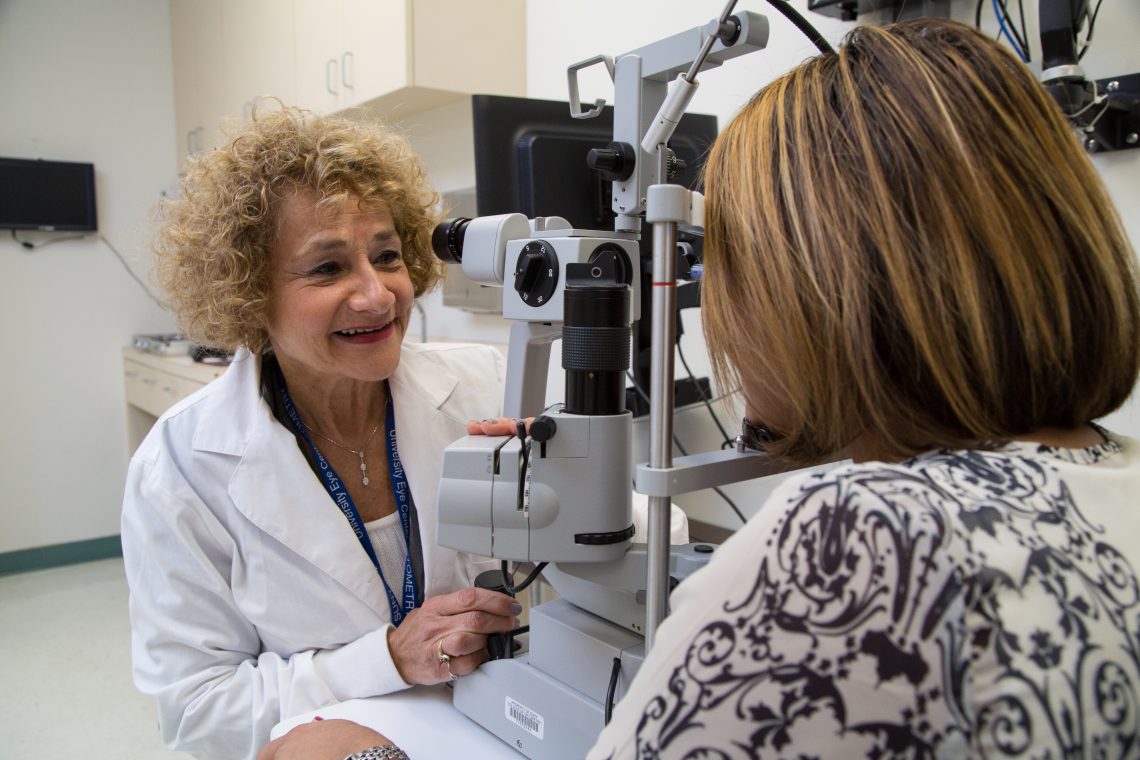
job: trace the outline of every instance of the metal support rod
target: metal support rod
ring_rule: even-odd
[[[677,222],[653,222],[652,309],[650,400],[650,437],[649,465],[655,468],[668,468],[672,466],[673,416],[674,408],[674,346],[676,338],[676,254]],[[649,498],[647,549],[646,652],[653,646],[656,630],[668,613],[668,597],[670,518],[671,500],[670,496],[654,496]],[[661,143],[658,147],[658,177],[665,177],[666,146]]]
[[[715,32],[710,31],[696,58],[694,60],[684,78],[691,83],[695,81],[696,76],[699,72],[713,45],[718,39]],[[737,0],[728,0],[720,16],[717,21],[717,32],[725,25],[733,10],[736,4]]]

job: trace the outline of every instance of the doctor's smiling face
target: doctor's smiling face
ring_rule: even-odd
[[[369,382],[388,378],[397,368],[415,291],[401,253],[401,241],[386,203],[375,209],[361,209],[357,198],[350,196],[340,213],[319,213],[316,193],[300,189],[279,202],[280,229],[269,255],[269,290],[268,333],[271,346],[287,374],[320,384],[346,379]]]

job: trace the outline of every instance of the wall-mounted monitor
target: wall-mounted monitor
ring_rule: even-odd
[[[15,229],[82,231],[93,231],[97,229],[94,174],[94,165],[88,163],[12,158],[0,158],[0,228]]]

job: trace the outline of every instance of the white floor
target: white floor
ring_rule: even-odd
[[[153,701],[135,691],[131,681],[126,583],[121,558],[0,578],[0,758],[115,760],[187,760],[191,756],[166,750],[159,738]]]

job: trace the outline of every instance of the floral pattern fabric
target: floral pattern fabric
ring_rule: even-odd
[[[739,533],[717,551],[711,565],[681,585],[673,596],[673,612],[660,629],[655,647],[590,757],[686,758],[935,757],[1140,758],[1140,590],[1136,577],[1140,545],[1140,461],[1111,438],[1106,445],[1071,451],[1015,443],[994,451],[935,451],[897,465],[874,463],[847,466],[786,482]]]

